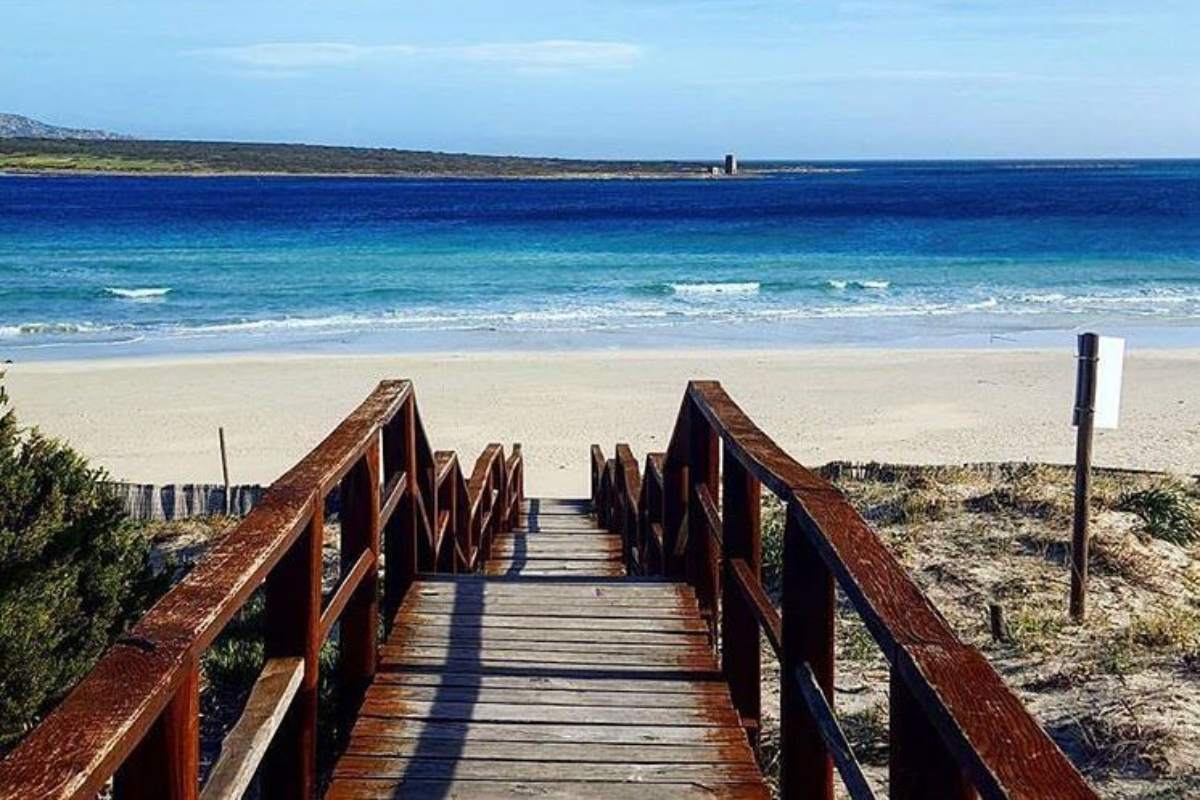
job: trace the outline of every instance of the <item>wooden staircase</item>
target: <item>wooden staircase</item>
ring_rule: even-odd
[[[636,797],[642,800],[663,797],[767,797],[766,789],[721,675],[692,589],[683,583],[624,577],[619,538],[594,526],[588,501],[529,499],[518,526],[495,539],[483,576],[424,577],[412,585],[380,654],[379,667],[328,790],[329,798]]]

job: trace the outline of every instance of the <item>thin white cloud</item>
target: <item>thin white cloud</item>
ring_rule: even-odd
[[[291,75],[304,70],[344,67],[369,61],[401,58],[450,61],[497,65],[525,71],[604,70],[630,68],[643,54],[642,48],[631,43],[563,39],[504,43],[484,43],[454,46],[423,46],[404,44],[365,45],[329,42],[288,42],[205,48],[190,53],[258,74],[277,70]]]
[[[572,40],[542,40],[525,43],[494,43],[445,48],[431,48],[429,52],[449,57],[481,62],[507,64],[523,68],[556,69],[576,68],[597,69],[625,68],[633,65],[642,55],[642,49],[636,45],[620,42]]]

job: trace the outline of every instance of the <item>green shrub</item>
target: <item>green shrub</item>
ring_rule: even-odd
[[[34,431],[21,430],[0,386],[0,752],[9,748],[90,668],[114,638],[143,611],[159,588],[149,569],[149,540],[126,520],[119,501],[102,486],[103,473],[63,443]]]
[[[770,590],[777,590],[781,588],[783,564],[784,534],[786,523],[786,508],[774,495],[763,496],[761,515],[762,575],[763,584]]]
[[[1150,536],[1180,545],[1186,545],[1196,540],[1200,534],[1200,517],[1195,502],[1183,487],[1170,483],[1163,484],[1138,491],[1129,492],[1121,496],[1117,504],[1118,509],[1136,514],[1144,523],[1147,532]]]

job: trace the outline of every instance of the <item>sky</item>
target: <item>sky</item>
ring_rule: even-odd
[[[1200,0],[520,0],[413,2],[362,0],[141,1],[67,0],[0,0],[0,110],[62,125],[100,127],[147,138],[285,141],[485,153],[611,158],[715,158],[730,150],[745,159],[1200,157]]]

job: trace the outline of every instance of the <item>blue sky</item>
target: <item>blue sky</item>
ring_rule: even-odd
[[[147,137],[292,141],[481,152],[609,157],[710,157],[732,149],[745,157],[848,158],[1200,156],[1200,3],[1195,0],[858,0],[795,2],[774,0],[516,0],[437,2],[279,0],[134,2],[0,0],[0,108],[61,124],[103,127]]]

